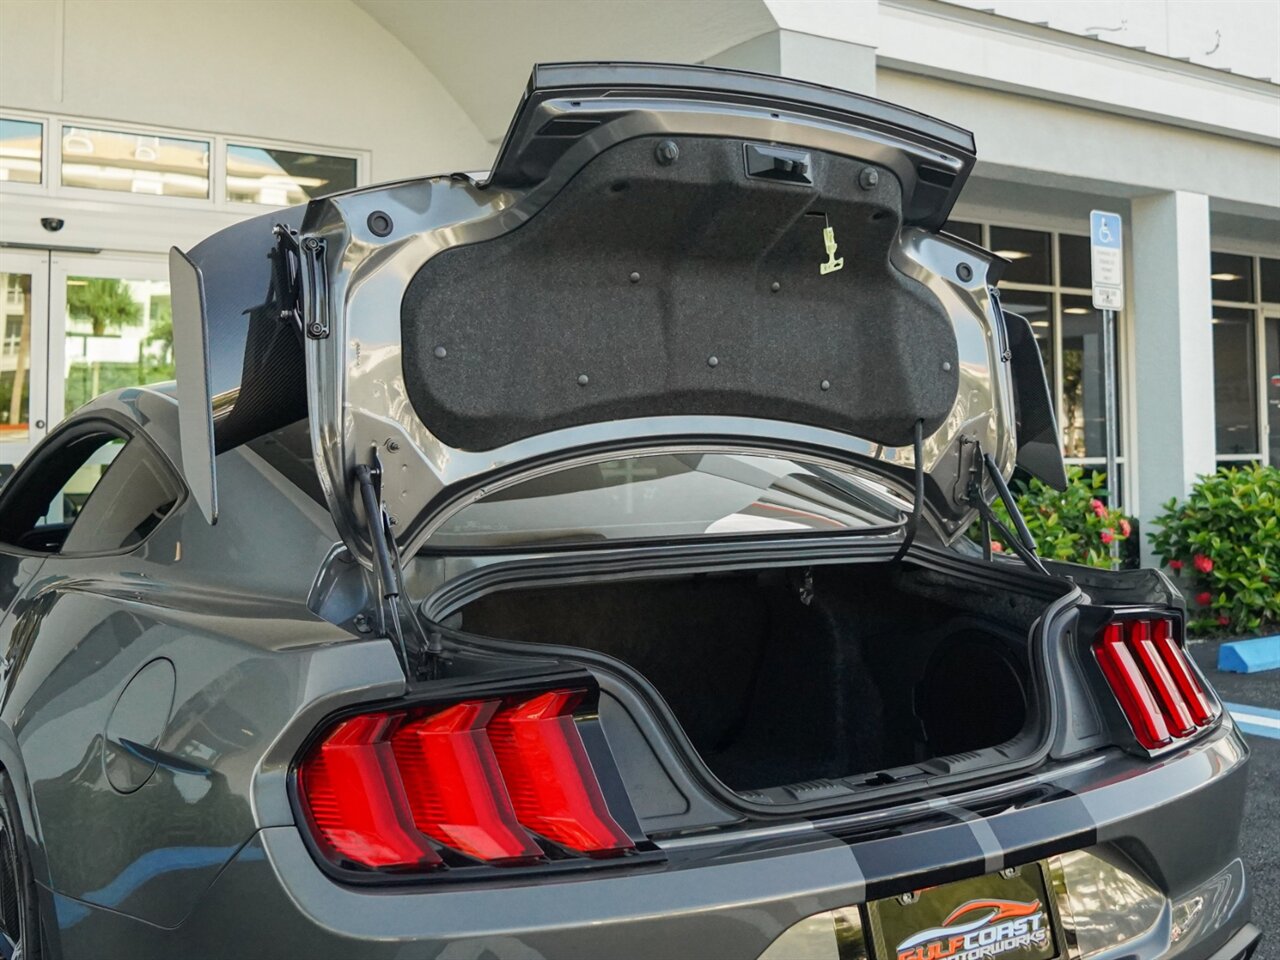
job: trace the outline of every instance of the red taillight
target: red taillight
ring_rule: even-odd
[[[1187,705],[1192,719],[1199,726],[1204,726],[1214,719],[1215,713],[1203,689],[1191,670],[1184,653],[1176,643],[1169,621],[1157,621],[1154,628],[1154,645]]]
[[[1094,645],[1095,655],[1106,679],[1138,741],[1144,748],[1155,749],[1189,735],[1212,719],[1215,714],[1173,635],[1172,620],[1160,618],[1121,620],[1108,624]]]
[[[299,799],[312,833],[326,858],[340,866],[389,871],[423,870],[445,865],[440,851],[452,850],[480,861],[501,866],[534,863],[548,858],[534,833],[571,852],[595,858],[622,855],[636,846],[610,813],[572,713],[585,694],[584,690],[554,691],[504,702],[495,699],[466,701],[437,708],[370,713],[345,719],[334,725],[300,763],[297,780]]]
[[[532,861],[542,856],[542,851],[516,820],[484,727],[496,711],[500,701],[463,702],[426,718],[408,721],[392,736],[391,743],[416,826],[424,833],[443,844],[485,861]]]
[[[1127,623],[1128,643],[1161,708],[1170,733],[1175,737],[1184,737],[1196,729],[1191,714],[1153,641],[1151,622],[1143,620]]]
[[[338,724],[301,767],[299,785],[319,839],[329,851],[356,863],[376,869],[426,869],[441,863],[441,858],[414,826],[385,733],[392,719],[388,714],[372,714],[350,718]]]
[[[572,710],[581,697],[582,691],[553,691],[501,710],[489,724],[490,738],[520,822],[533,831],[568,848],[592,856],[613,856],[633,848],[635,844],[611,817],[572,716]]]

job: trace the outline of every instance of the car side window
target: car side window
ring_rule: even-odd
[[[39,553],[82,553],[114,551],[139,543],[177,503],[182,489],[144,440],[127,438],[114,428],[96,424],[80,424],[55,437],[20,468],[0,492],[0,543]]]
[[[176,505],[182,489],[143,441],[135,439],[127,443],[107,468],[80,508],[62,547],[62,553],[77,553],[111,551],[128,548],[140,543]]]

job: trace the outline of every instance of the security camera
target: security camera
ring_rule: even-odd
[[[40,222],[43,228],[50,232],[57,232],[63,229],[65,222],[63,219],[55,217],[43,217]]]

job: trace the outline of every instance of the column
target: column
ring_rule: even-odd
[[[1143,529],[1142,558],[1144,565],[1157,563],[1149,547],[1152,520],[1170,497],[1183,498],[1198,476],[1215,470],[1214,369],[1211,319],[1209,203],[1205,194],[1175,191],[1132,199],[1130,315],[1133,319],[1135,424],[1137,493]]]

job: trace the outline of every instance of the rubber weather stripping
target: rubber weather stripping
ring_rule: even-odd
[[[903,559],[913,544],[918,528],[922,513],[924,494],[923,420],[915,421],[913,439],[914,461],[914,503],[905,528],[903,541],[891,562],[896,563]]]

